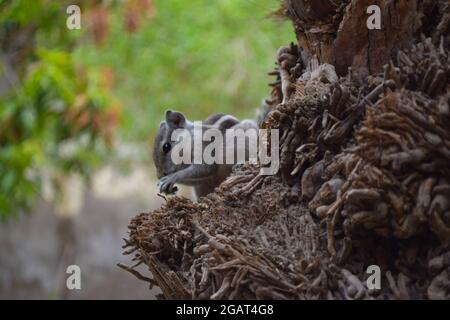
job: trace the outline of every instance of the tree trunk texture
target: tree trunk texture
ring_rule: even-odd
[[[303,58],[306,62],[316,55],[320,63],[328,63],[334,65],[339,76],[344,76],[350,66],[354,73],[362,78],[383,71],[383,66],[390,60],[395,58],[398,51],[404,49],[408,49],[422,33],[426,36],[431,36],[431,27],[441,17],[442,11],[438,10],[438,1],[398,0],[387,1],[381,0],[360,0],[344,1],[322,0],[315,1],[303,0],[286,0],[287,14],[293,21],[298,42],[303,51]],[[378,5],[381,10],[381,18],[382,24],[380,30],[369,30],[366,25],[369,15],[366,9],[371,5]],[[444,6],[444,0],[440,5]]]
[[[449,3],[443,0],[376,1],[362,0],[284,0],[279,11],[292,20],[298,42],[279,49],[276,55],[277,67],[268,74],[275,76],[270,97],[264,102],[261,127],[280,130],[280,172],[273,176],[260,176],[258,166],[248,164],[235,167],[231,176],[214,192],[196,202],[168,195],[166,205],[154,212],[138,214],[129,225],[129,238],[125,240],[124,253],[132,255],[136,265],[121,267],[162,290],[161,298],[234,299],[450,299],[450,65]],[[381,10],[382,30],[367,30],[367,6],[378,4]],[[380,271],[381,287],[371,287],[368,281],[370,266]],[[142,263],[147,264],[152,277],[138,273],[133,267]]]

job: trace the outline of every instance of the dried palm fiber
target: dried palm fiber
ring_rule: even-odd
[[[166,205],[155,211],[138,215],[129,223],[130,234],[124,246],[127,254],[133,254],[136,265],[131,267],[121,266],[142,279],[160,287],[164,298],[223,299],[267,298],[272,299],[450,299],[450,125],[450,94],[448,12],[442,1],[411,1],[421,10],[428,10],[430,2],[434,2],[433,13],[439,24],[426,25],[428,17],[422,18],[418,33],[405,34],[410,45],[402,50],[391,48],[395,53],[383,67],[362,79],[363,72],[350,72],[340,77],[334,65],[314,56],[308,58],[307,48],[293,44],[278,51],[276,69],[270,73],[276,76],[271,95],[264,107],[268,113],[261,127],[280,129],[280,172],[277,176],[259,177],[257,167],[249,165],[236,166],[232,174],[215,192],[196,202],[177,197],[168,197]],[[366,268],[371,265],[378,265],[383,273],[381,290],[368,290]],[[341,26],[354,18],[345,15],[358,9],[358,3],[350,0],[342,12]],[[153,276],[152,280],[137,273],[134,266],[145,263]],[[300,20],[294,18],[297,35],[305,24],[314,25],[314,18]],[[296,11],[294,4],[309,5],[313,1],[286,1],[291,17]]]

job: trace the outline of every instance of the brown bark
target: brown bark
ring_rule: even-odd
[[[398,50],[407,49],[421,33],[431,37],[429,23],[436,23],[443,14],[436,9],[439,1],[401,0],[386,1],[382,0],[350,0],[343,1],[321,0],[287,0],[285,5],[289,8],[285,11],[293,21],[298,42],[303,51],[303,60],[308,61],[316,55],[320,63],[328,63],[334,65],[339,76],[344,76],[350,66],[354,73],[362,79],[371,74],[382,72],[383,65],[395,58]],[[378,5],[381,10],[381,30],[369,30],[366,25],[368,17],[367,8],[371,5]]]
[[[275,176],[258,176],[258,168],[248,165],[236,167],[232,175],[213,193],[195,202],[176,197],[168,197],[166,206],[151,213],[140,214],[129,224],[130,236],[125,246],[138,262],[148,265],[165,298],[232,299],[450,299],[450,126],[450,66],[449,7],[446,0],[379,1],[383,18],[381,31],[367,31],[365,8],[374,1],[361,0],[343,1],[321,0],[285,0],[283,10],[294,22],[298,43],[278,49],[276,69],[269,74],[276,76],[271,95],[264,107],[267,112],[261,127],[280,129],[280,173]],[[365,283],[367,266],[379,265],[383,275],[381,290],[369,290]]]

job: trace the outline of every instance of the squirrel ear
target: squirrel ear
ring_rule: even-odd
[[[183,114],[179,112],[168,110],[166,112],[166,121],[169,126],[175,128],[184,128],[185,126],[186,120]]]

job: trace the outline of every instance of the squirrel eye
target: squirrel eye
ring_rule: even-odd
[[[163,150],[166,154],[167,153],[169,152],[171,148],[171,144],[169,143],[165,143],[163,146]]]

